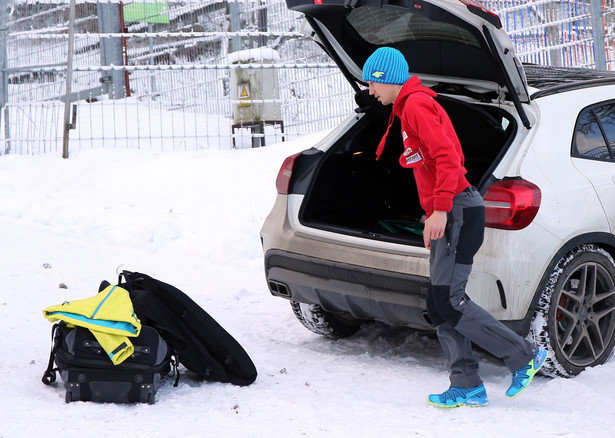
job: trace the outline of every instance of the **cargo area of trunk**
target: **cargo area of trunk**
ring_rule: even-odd
[[[387,127],[391,106],[384,107],[364,90],[358,93],[356,97],[360,112],[365,112],[364,116],[323,155],[315,171],[300,212],[300,221],[306,226],[374,239],[414,245],[423,245],[420,230],[420,220],[424,213],[420,205],[412,170],[403,168],[399,164],[399,156],[403,151],[400,122],[396,119],[388,134],[386,146],[380,160],[376,161],[375,152],[378,144]],[[496,106],[468,102],[458,99],[439,95],[437,99],[450,116],[464,151],[468,180],[483,193],[490,183],[491,172],[511,142],[517,129],[515,120],[504,110]]]

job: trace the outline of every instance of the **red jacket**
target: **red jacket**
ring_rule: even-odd
[[[437,95],[434,91],[422,85],[418,77],[412,76],[402,87],[394,103],[389,124],[389,129],[395,115],[401,119],[402,138],[405,151],[400,157],[400,165],[413,169],[421,205],[428,217],[435,211],[451,211],[453,198],[470,185],[465,176],[464,157],[461,146],[450,119],[445,111],[434,99]],[[388,133],[388,128],[379,145],[376,153],[378,160],[383,149],[386,137]]]

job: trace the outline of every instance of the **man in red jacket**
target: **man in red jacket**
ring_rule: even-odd
[[[547,352],[541,348],[534,350],[533,345],[509,329],[470,299],[464,290],[472,268],[473,258],[483,242],[485,211],[482,196],[467,180],[462,148],[449,117],[435,99],[437,93],[422,85],[418,77],[408,75],[409,67],[402,53],[390,47],[380,47],[368,58],[363,68],[363,80],[368,83],[370,95],[374,95],[383,105],[393,105],[388,128],[376,150],[376,160],[381,156],[394,117],[400,118],[404,151],[399,160],[400,166],[413,169],[421,205],[426,213],[423,236],[425,247],[430,249],[430,286],[427,298],[427,310],[449,362],[451,370],[449,389],[440,394],[429,394],[428,402],[438,407],[481,406],[487,405],[487,394],[478,372],[479,366],[470,346],[472,342],[504,361],[514,376],[505,396],[513,398],[524,390],[547,358]]]

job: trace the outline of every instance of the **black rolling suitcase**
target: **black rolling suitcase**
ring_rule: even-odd
[[[139,402],[153,404],[155,400],[155,395],[161,384],[161,379],[170,374],[175,362],[165,342],[154,328],[143,325],[139,336],[130,339],[134,346],[134,354],[118,365],[114,365],[88,329],[80,327],[68,328],[65,323],[61,322],[54,325],[52,329],[53,344],[49,365],[43,377],[43,383],[48,385],[56,381],[56,370],[60,373],[66,389],[65,401],[69,403],[73,401],[84,401],[126,403]],[[53,368],[54,360],[57,368]]]

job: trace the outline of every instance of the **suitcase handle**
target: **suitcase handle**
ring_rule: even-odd
[[[94,352],[98,354],[102,354],[103,350],[101,346],[97,341],[91,340],[86,340],[82,343],[84,348],[88,348],[94,350]],[[149,354],[151,351],[150,346],[134,345],[134,349],[133,353],[130,357],[136,357],[143,354]]]
[[[58,369],[53,369],[45,372],[42,378],[42,383],[46,384],[44,385],[49,385],[55,382],[56,378],[56,370]]]
[[[57,348],[59,343],[55,341],[55,334],[59,327],[59,322],[53,325],[51,333],[52,343],[52,348],[50,353],[50,357],[47,368],[44,373],[42,379],[42,383],[46,385],[50,385],[56,381],[56,372],[59,369],[53,367],[55,357]]]

